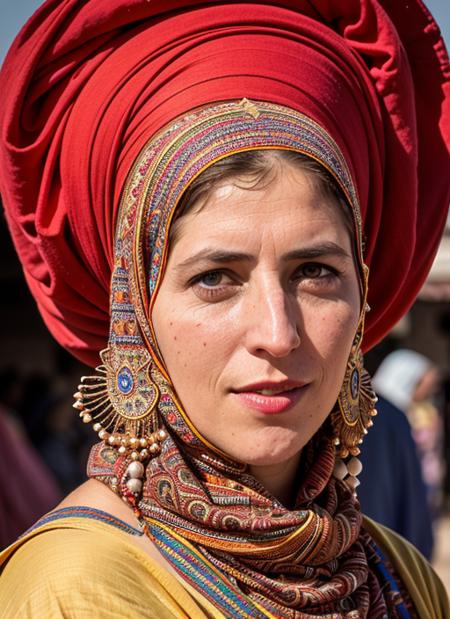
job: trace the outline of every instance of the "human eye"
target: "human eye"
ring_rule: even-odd
[[[231,275],[224,271],[220,270],[211,270],[200,274],[191,279],[190,284],[194,292],[199,298],[211,301],[218,301],[223,300],[232,295],[235,289],[238,284],[236,280],[231,277]]]
[[[216,287],[221,284],[223,279],[224,275],[221,271],[210,271],[197,276],[194,280],[195,283],[207,288]]]
[[[296,271],[294,277],[295,281],[304,281],[307,283],[311,283],[315,285],[321,285],[329,283],[337,279],[339,273],[337,269],[329,265],[315,262],[309,262],[301,265]]]

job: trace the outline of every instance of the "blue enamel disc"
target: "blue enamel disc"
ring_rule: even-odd
[[[134,385],[134,381],[133,376],[131,372],[128,367],[123,367],[119,372],[117,376],[117,385],[119,390],[125,395],[129,394],[132,390]]]

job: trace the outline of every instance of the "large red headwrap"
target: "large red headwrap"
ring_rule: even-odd
[[[365,347],[370,347],[387,332],[412,303],[430,267],[444,223],[449,196],[449,63],[437,26],[419,0],[281,0],[277,2],[239,2],[213,3],[179,0],[48,0],[22,30],[8,55],[0,77],[0,186],[13,236],[29,285],[47,325],[58,341],[85,362],[96,365],[99,351],[107,342],[109,320],[109,297],[115,216],[125,178],[142,147],[157,130],[184,111],[212,101],[247,98],[267,100],[299,110],[321,124],[337,142],[347,160],[356,183],[364,221],[366,260],[371,269],[369,301],[373,311],[367,317]]]

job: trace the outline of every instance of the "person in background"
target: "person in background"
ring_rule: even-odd
[[[441,379],[439,370],[432,361],[420,353],[406,349],[400,349],[391,353],[383,360],[373,378],[373,384],[376,391],[404,414],[408,420],[421,464],[422,478],[425,484],[427,492],[427,501],[433,520],[439,513],[441,498],[441,489],[443,477],[443,421],[435,400],[440,387]]]
[[[439,372],[435,365],[424,356],[412,350],[400,349],[387,355],[374,375],[372,382],[379,397],[377,421],[364,442],[361,457],[363,468],[360,478],[359,498],[364,513],[398,532],[417,546],[426,557],[431,558],[433,547],[433,532],[432,523],[438,512],[442,474],[442,422],[439,414],[431,399],[439,385]]]
[[[61,492],[50,470],[46,467],[39,454],[30,443],[20,422],[15,409],[20,401],[23,382],[18,372],[12,368],[7,368],[0,375],[0,383],[2,387],[0,394],[0,434],[2,442],[0,453],[0,548],[3,548],[12,542],[40,517],[55,506],[61,499]]]
[[[370,517],[396,531],[414,544],[430,560],[432,556],[433,546],[433,535],[431,513],[428,505],[426,487],[423,480],[420,462],[407,417],[401,410],[378,393],[379,399],[377,405],[378,414],[375,422],[365,440],[361,450],[360,459],[363,466],[359,479],[361,483],[357,489],[362,511]]]

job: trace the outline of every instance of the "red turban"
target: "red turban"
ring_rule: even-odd
[[[251,2],[217,3],[177,0],[48,0],[27,23],[11,48],[0,75],[0,187],[13,237],[30,287],[46,323],[57,340],[86,363],[97,364],[99,351],[107,344],[109,321],[109,291],[113,251],[114,219],[124,181],[138,153],[153,134],[178,115],[200,104],[243,97],[270,101],[299,110],[323,126],[339,145],[355,178],[363,215],[367,262],[370,267],[369,300],[372,310],[366,321],[365,349],[369,348],[387,332],[412,303],[427,274],[439,242],[449,199],[449,63],[439,30],[420,0],[282,0],[275,3]]]

